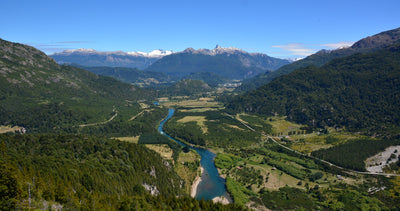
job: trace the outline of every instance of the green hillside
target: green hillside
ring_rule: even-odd
[[[387,31],[362,39],[354,44],[349,48],[339,49],[330,51],[322,50],[305,58],[300,60],[284,66],[280,68],[275,71],[263,73],[247,80],[239,87],[237,89],[238,92],[243,92],[255,89],[263,85],[272,81],[276,78],[294,71],[294,70],[312,65],[320,67],[321,66],[336,58],[341,58],[349,56],[358,53],[364,53],[373,52],[382,48],[390,45],[399,41],[400,39],[400,28]]]
[[[366,130],[372,132],[389,132],[400,125],[400,45],[397,44],[374,53],[358,54],[348,57],[334,60],[321,67],[311,66],[297,70],[287,75],[277,78],[272,82],[246,94],[237,97],[226,107],[237,112],[252,112],[270,115],[279,115],[286,116],[290,120],[317,127],[329,126],[348,129],[353,131]]]
[[[101,66],[103,67],[98,66],[94,67],[84,66],[73,64],[70,65],[101,75],[112,77],[126,83],[131,83],[141,87],[156,87],[161,85],[170,84],[178,79],[178,78],[160,72],[144,71],[140,70],[136,68],[120,67],[113,67]]]
[[[139,106],[136,102],[140,100],[150,100],[155,95],[150,91],[142,90],[135,86],[123,83],[111,78],[102,76],[74,67],[58,65],[54,60],[32,47],[3,40],[0,40],[0,125],[18,125],[26,128],[28,132],[47,132],[66,131],[77,125],[104,121],[110,118],[116,112],[137,114]]]

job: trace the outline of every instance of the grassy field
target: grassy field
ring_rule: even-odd
[[[293,135],[289,138],[293,141],[290,147],[295,150],[308,154],[314,151],[321,149],[332,147],[332,146],[342,144],[352,140],[365,137],[365,136],[347,132],[336,132],[332,131],[327,134],[319,134],[315,132],[310,134],[298,135]]]
[[[277,134],[288,135],[289,132],[292,131],[296,131],[300,130],[301,125],[285,120],[285,117],[270,117],[268,121],[268,123],[272,125],[273,131],[273,133]]]
[[[181,178],[185,181],[185,190],[189,195],[191,192],[192,185],[200,169],[199,163],[200,161],[200,157],[197,153],[193,151],[189,151],[188,153],[181,152],[179,155],[178,161],[174,166],[175,171],[176,171]]]
[[[196,122],[197,125],[201,128],[203,133],[207,133],[208,129],[205,123],[207,121],[205,116],[186,116],[183,118],[178,120],[177,122],[182,123],[192,122]]]
[[[138,143],[139,137],[141,136],[137,136],[135,137],[117,137],[113,138],[121,141],[123,141],[133,143]]]
[[[202,111],[206,111],[204,109],[208,110],[214,108],[221,108],[224,106],[223,105],[213,100],[215,99],[212,98],[200,98],[196,100],[177,100],[177,99],[169,101],[161,101],[160,99],[160,103],[164,106],[169,107],[177,107],[175,106],[182,107],[198,109],[202,109]],[[163,99],[161,100],[165,100],[167,99]]]
[[[173,160],[172,156],[173,152],[173,150],[166,144],[145,144],[146,147],[158,153],[163,159],[168,160]]]
[[[0,126],[0,134],[2,133],[13,132],[17,131],[21,129],[22,129],[22,127],[16,126],[12,127],[10,126]]]

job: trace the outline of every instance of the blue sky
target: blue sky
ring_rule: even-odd
[[[384,31],[400,27],[400,0],[320,0],[316,1],[284,0],[200,0],[150,0],[132,1],[114,0],[110,1],[94,0],[2,0],[0,6],[0,38],[11,41],[32,45],[49,54],[67,49],[90,48],[101,51],[142,51],[147,52],[158,49],[181,51],[188,47],[199,48],[213,48],[218,44],[223,47],[236,47],[251,52],[259,52],[281,58],[290,58],[303,57],[323,48],[327,49],[337,47],[339,43],[349,44],[362,38]]]

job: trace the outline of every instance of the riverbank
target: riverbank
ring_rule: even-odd
[[[231,200],[223,196],[218,196],[220,197],[216,197],[211,200],[215,203],[229,204],[233,202],[231,201],[229,201]]]
[[[191,192],[191,197],[195,198],[193,197],[195,197],[197,192],[197,188],[200,183],[202,179],[201,176],[197,175],[195,180],[194,181],[192,185]],[[200,167],[201,171],[200,175],[202,175],[204,171],[204,168],[202,167]]]

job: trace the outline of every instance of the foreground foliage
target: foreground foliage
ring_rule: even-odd
[[[169,164],[162,160],[159,155],[143,146],[99,137],[76,135],[0,135],[2,146],[0,180],[2,180],[0,193],[2,197],[0,204],[3,210],[10,208],[26,209],[30,207],[42,208],[48,206],[57,206],[69,209],[101,210],[106,209],[165,209],[165,210],[198,208],[203,209],[242,209],[235,205],[225,206],[204,201],[197,201],[185,195],[182,187],[182,181]]]

